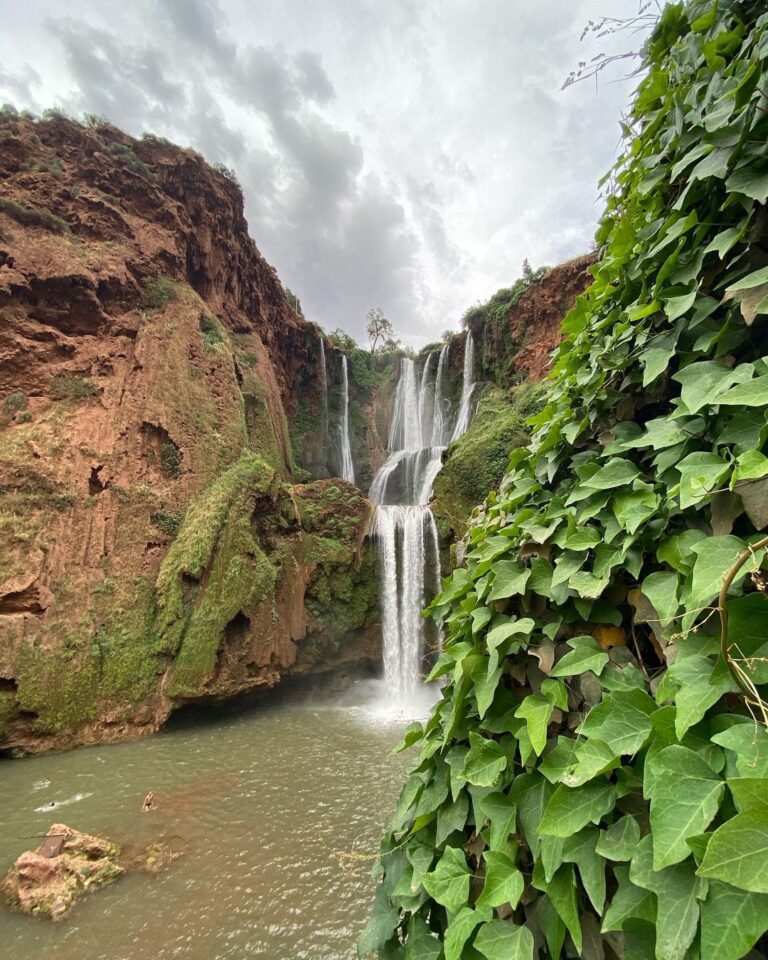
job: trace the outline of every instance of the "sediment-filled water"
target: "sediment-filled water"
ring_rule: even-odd
[[[0,956],[5,960],[236,960],[252,957],[280,960],[353,960],[356,940],[369,914],[374,887],[370,870],[381,830],[392,814],[403,778],[404,760],[389,755],[403,727],[369,712],[369,708],[287,699],[237,714],[209,714],[179,723],[155,736],[129,743],[80,749],[63,754],[0,762],[0,872],[6,871],[18,854],[40,842],[24,838],[45,833],[54,821],[138,847],[164,839],[185,853],[162,874],[131,873],[87,896],[61,924],[17,915],[0,906]],[[158,810],[142,814],[141,802],[149,790],[154,791]]]

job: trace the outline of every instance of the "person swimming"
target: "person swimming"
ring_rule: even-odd
[[[142,806],[142,811],[147,812],[152,810],[157,809],[157,807],[154,801],[154,795],[151,790],[144,799]]]

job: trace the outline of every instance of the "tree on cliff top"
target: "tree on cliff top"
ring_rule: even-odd
[[[385,343],[388,341],[394,341],[394,333],[392,323],[384,315],[383,310],[379,307],[369,309],[367,316],[367,324],[366,331],[371,343],[371,353],[375,354],[377,345],[380,339]]]

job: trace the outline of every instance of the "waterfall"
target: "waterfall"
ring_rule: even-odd
[[[322,462],[327,464],[328,456],[328,442],[329,416],[328,393],[328,382],[324,338],[320,336],[320,371],[322,391]]]
[[[468,329],[466,336],[464,356],[462,391],[459,411],[454,429],[450,441],[455,441],[465,432],[469,425],[471,400],[474,387],[474,345],[471,333]]]
[[[439,590],[440,578],[439,543],[437,528],[429,504],[434,480],[440,469],[449,429],[444,407],[443,384],[448,345],[440,350],[433,382],[434,353],[428,354],[420,375],[413,360],[401,358],[388,443],[389,456],[374,478],[369,495],[377,505],[371,533],[378,542],[381,572],[381,612],[383,643],[384,677],[388,696],[396,706],[411,701],[419,686],[424,653],[425,621],[420,614],[430,596]],[[474,359],[471,337],[467,334],[461,402],[452,439],[462,434],[469,424]],[[427,577],[431,565],[434,576]]]
[[[342,479],[354,483],[355,477],[350,445],[349,428],[349,401],[348,372],[346,355],[342,353],[342,405],[340,422],[341,474]]]

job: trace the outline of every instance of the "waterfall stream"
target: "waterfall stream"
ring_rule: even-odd
[[[421,614],[430,594],[439,586],[440,568],[438,531],[429,504],[434,480],[440,470],[447,439],[456,440],[469,426],[474,372],[474,348],[469,331],[466,338],[461,399],[456,422],[452,432],[443,393],[448,346],[444,346],[439,353],[436,372],[432,378],[435,353],[428,354],[420,374],[411,358],[401,358],[388,444],[389,456],[374,478],[369,496],[377,505],[372,532],[378,543],[381,572],[381,608],[384,672],[387,693],[397,708],[407,706],[418,690],[425,644],[425,622]]]
[[[346,355],[342,353],[342,402],[340,422],[341,474],[341,478],[354,484],[355,480],[354,467],[351,452],[349,430],[349,393],[347,360]]]
[[[320,337],[320,369],[322,393],[322,458],[326,465],[328,460],[328,440],[329,418],[328,385],[328,381],[326,359],[324,343],[324,338]]]

